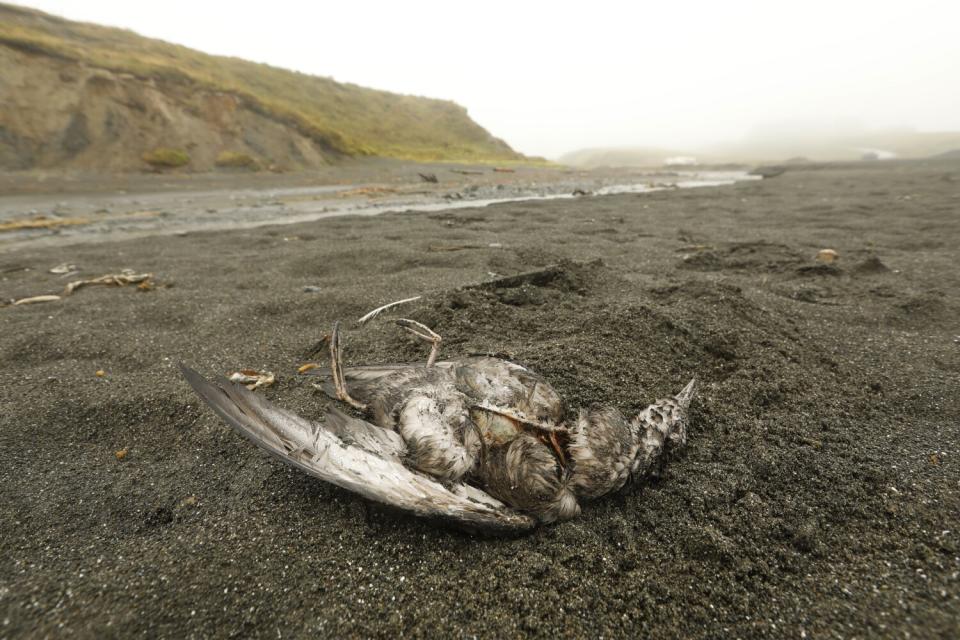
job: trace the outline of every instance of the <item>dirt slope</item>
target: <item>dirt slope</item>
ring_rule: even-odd
[[[31,10],[0,4],[0,169],[61,168],[95,170],[134,171],[146,168],[141,156],[157,149],[172,149],[186,154],[185,170],[210,170],[233,154],[234,164],[243,164],[246,157],[261,168],[300,169],[316,167],[350,156],[379,156],[424,161],[508,162],[523,158],[470,119],[465,109],[452,102],[383,92],[236,59],[213,56],[118,29],[72,22]]]

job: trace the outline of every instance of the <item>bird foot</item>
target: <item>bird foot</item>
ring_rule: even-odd
[[[361,411],[365,411],[367,406],[351,397],[347,389],[342,369],[342,349],[339,337],[339,320],[334,325],[329,342],[331,362],[331,370],[332,378],[337,398],[342,401]]]
[[[440,344],[442,341],[442,337],[424,324],[410,319],[396,319],[396,324],[423,340],[431,343],[431,349],[426,366],[428,367],[433,366],[439,353]]]

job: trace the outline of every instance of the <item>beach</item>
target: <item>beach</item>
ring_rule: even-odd
[[[152,274],[150,286],[85,286],[58,301],[0,307],[0,487],[0,637],[654,637],[885,637],[952,638],[960,629],[960,160],[799,165],[775,177],[720,186],[572,197],[572,190],[594,178],[571,174],[560,198],[428,211],[354,215],[232,229],[185,227],[171,233],[85,236],[73,242],[36,233],[5,244],[0,263],[0,298],[7,301],[59,293],[69,280],[132,271]],[[346,365],[422,360],[426,348],[388,321],[401,316],[421,321],[444,336],[441,358],[475,352],[501,352],[548,378],[571,407],[610,404],[630,414],[698,379],[687,448],[667,463],[658,478],[585,506],[580,518],[508,539],[471,536],[383,508],[282,465],[230,430],[192,392],[176,368],[181,361],[209,375],[250,369],[275,373],[276,383],[256,392],[300,415],[319,418],[332,403],[296,370],[305,363],[326,364],[323,338],[337,319],[343,321]],[[360,328],[355,320],[378,305],[423,296]],[[367,174],[320,179],[309,186],[369,184]],[[377,178],[391,189],[413,188],[407,179]],[[268,188],[307,187],[292,180]],[[49,273],[64,263],[74,275]]]

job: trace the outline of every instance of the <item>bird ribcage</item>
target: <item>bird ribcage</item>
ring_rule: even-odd
[[[471,405],[470,416],[480,433],[485,446],[501,446],[512,441],[522,434],[531,435],[549,448],[555,457],[561,472],[566,468],[568,457],[565,449],[570,438],[566,426],[554,424],[551,420],[531,419],[521,411],[491,405],[487,403]]]
[[[516,438],[520,431],[517,421],[499,412],[490,411],[485,407],[473,405],[470,409],[470,417],[485,446],[489,447],[505,445]]]

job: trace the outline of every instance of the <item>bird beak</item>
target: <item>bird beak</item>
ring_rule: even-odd
[[[696,387],[696,380],[694,377],[675,397],[676,401],[683,410],[687,410],[695,393]]]

